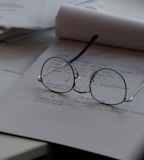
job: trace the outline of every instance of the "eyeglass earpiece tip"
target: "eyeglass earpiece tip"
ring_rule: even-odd
[[[126,102],[130,102],[134,99],[133,95],[132,97],[129,97],[129,98],[124,101]]]

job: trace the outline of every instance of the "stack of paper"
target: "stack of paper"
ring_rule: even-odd
[[[37,32],[39,29],[48,28],[52,27],[54,25],[50,22],[50,18],[53,13],[53,11],[48,17],[49,4],[50,2],[46,0],[40,0],[42,1],[36,0],[28,0],[22,1],[12,0],[14,1],[9,0],[5,1],[6,0],[1,0],[0,3],[0,27],[1,25],[0,32],[0,41],[11,39],[15,38],[19,36],[22,36]]]
[[[130,17],[118,14],[118,13],[114,14],[114,12],[111,12],[107,9],[103,10],[98,8],[96,11],[67,4],[62,6],[59,11],[56,20],[56,32],[58,36],[58,37],[62,37],[68,39],[78,40],[85,41],[89,41],[90,37],[94,35],[99,35],[97,42],[103,44],[114,46],[123,47],[133,49],[144,50],[144,44],[143,46],[144,36],[143,32],[144,28],[144,17],[141,16],[138,20],[134,16]]]
[[[20,1],[15,0],[11,1],[11,0],[4,1],[6,0],[1,0],[0,3],[0,41],[11,39],[10,40],[14,39],[19,36],[23,37],[26,33],[26,37],[29,34],[37,32],[39,30],[47,28],[51,28],[55,26],[55,18],[57,14],[57,12],[60,7],[64,2],[69,3],[80,6],[92,8],[96,8],[98,5],[99,0],[81,0],[77,1],[73,0],[59,0],[55,1],[45,0],[38,1],[40,0],[24,0],[26,1],[18,0]]]

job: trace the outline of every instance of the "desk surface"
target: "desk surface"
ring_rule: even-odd
[[[43,156],[49,153],[49,147],[47,143],[37,141],[33,140],[26,139],[8,135],[0,134],[0,160],[30,160],[39,157]]]

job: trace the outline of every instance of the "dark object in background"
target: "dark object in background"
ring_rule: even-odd
[[[52,159],[53,160],[60,160],[58,159],[67,160],[117,160],[115,159],[109,158],[107,157],[92,153],[88,152],[73,148],[60,145],[56,145],[56,147],[54,144],[54,148],[56,148],[52,153],[51,157]]]

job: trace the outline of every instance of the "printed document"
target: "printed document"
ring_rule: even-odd
[[[89,93],[85,94],[79,94],[72,90],[68,93],[62,94],[53,93],[46,89],[41,83],[36,80],[40,72],[42,65],[46,59],[55,56],[67,59],[68,60],[73,57],[81,51],[85,44],[81,42],[66,40],[61,39],[55,44],[43,53],[25,74],[18,79],[15,84],[9,89],[7,93],[3,94],[0,100],[0,131],[22,136],[65,145],[115,158],[126,160],[130,160],[133,155],[142,144],[144,137],[144,130],[143,126],[144,122],[144,106],[143,108],[144,100],[144,90],[138,93],[133,101],[114,106],[103,105],[92,99],[91,95]],[[142,51],[131,50],[94,44],[84,55],[71,64],[80,72],[80,77],[76,83],[79,84],[84,88],[88,86],[91,73],[100,68],[111,68],[116,70],[123,75],[126,81],[128,89],[127,96],[130,96],[133,91],[141,84],[144,82],[144,63],[143,65],[144,55]]]

